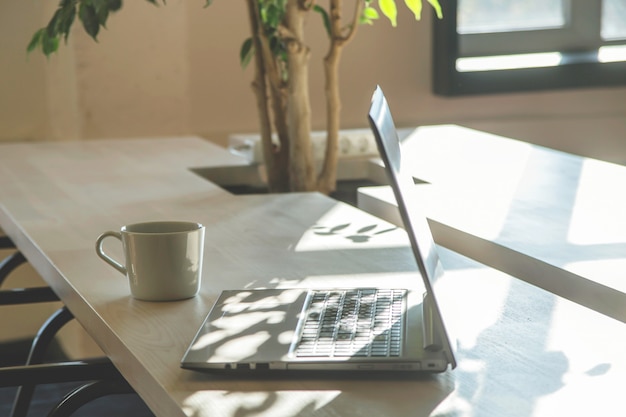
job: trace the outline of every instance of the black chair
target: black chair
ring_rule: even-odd
[[[50,316],[34,337],[25,365],[0,367],[0,388],[9,387],[18,387],[10,417],[26,417],[36,385],[43,384],[82,381],[91,381],[75,389],[62,399],[49,413],[49,417],[62,417],[69,416],[85,404],[97,398],[108,395],[135,393],[107,357],[88,360],[51,363],[44,363],[45,355],[57,332],[67,323],[73,319],[71,312],[64,306]],[[0,305],[16,305],[60,301],[50,287],[34,287],[0,290]],[[9,274],[26,261],[24,256],[17,250],[0,262],[0,287]],[[17,249],[8,237],[0,236],[0,249]]]

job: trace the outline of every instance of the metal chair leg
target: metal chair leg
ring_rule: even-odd
[[[22,253],[18,251],[10,255],[4,259],[0,263],[0,286],[9,274],[16,268],[20,265],[26,262],[26,260]]]
[[[56,406],[49,412],[48,417],[69,417],[80,408],[87,403],[103,396],[119,394],[131,394],[135,393],[131,386],[125,380],[108,381],[110,380],[103,380],[89,383],[79,387],[71,392]]]
[[[57,383],[75,381],[98,380],[78,387],[69,394],[48,414],[53,417],[69,416],[88,402],[104,396],[116,394],[130,394],[135,392],[108,359],[100,359],[49,364],[42,364],[47,349],[58,331],[68,322],[73,319],[73,315],[65,306],[58,310],[42,325],[34,339],[25,366],[19,366],[0,368],[0,387],[18,386],[11,417],[26,417],[36,384]],[[49,287],[38,287],[36,288],[15,289],[0,291],[0,305],[8,305],[56,301],[60,300]],[[27,261],[21,252],[17,251],[0,262],[0,286],[11,272]],[[0,236],[0,249],[14,249],[15,247],[11,239],[5,236]]]
[[[0,388],[29,384],[36,380],[38,384],[61,383],[80,381],[107,380],[123,380],[122,376],[108,358],[96,358],[77,361],[73,361],[32,365],[25,365],[4,367],[0,368]]]
[[[33,341],[26,363],[26,365],[41,364],[43,361],[45,353],[49,345],[60,328],[73,319],[72,313],[64,306],[55,312],[43,325],[38,332]],[[11,416],[16,417],[21,417],[26,416],[35,390],[36,384],[30,383],[19,385],[15,398]]]
[[[26,365],[42,363],[44,359],[45,352],[54,338],[57,332],[66,324],[74,318],[73,314],[69,310],[66,306],[63,306],[50,316],[46,322],[41,327],[33,340]]]
[[[8,236],[0,236],[0,249],[11,249],[16,247],[14,243],[12,241]]]
[[[58,301],[60,300],[50,287],[30,287],[28,288],[17,288],[5,290],[0,290],[0,306],[13,305],[18,305],[36,303]]]

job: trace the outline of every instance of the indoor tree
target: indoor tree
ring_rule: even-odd
[[[329,194],[335,189],[338,154],[338,140],[340,115],[339,64],[343,49],[354,37],[360,24],[372,24],[382,14],[396,27],[398,10],[396,0],[347,0],[324,0],[245,0],[252,35],[242,43],[240,58],[243,67],[253,61],[255,71],[252,85],[256,100],[269,190],[273,192],[317,190]],[[316,173],[311,142],[311,112],[309,96],[308,68],[310,52],[304,38],[304,27],[306,18],[309,13],[319,13],[329,39],[328,51],[324,57],[327,138],[325,156],[321,169]],[[95,40],[111,13],[122,9],[122,0],[60,0],[58,7],[48,24],[34,34],[28,46],[29,51],[40,48],[46,56],[57,50],[62,39],[67,40],[72,26],[77,17],[88,34]],[[419,20],[422,12],[422,0],[402,0],[407,9]],[[439,0],[426,0],[434,9],[438,17],[443,17]],[[145,0],[156,5],[166,0]],[[214,0],[206,0],[205,7],[209,7]]]

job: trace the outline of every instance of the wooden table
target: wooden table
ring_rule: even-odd
[[[295,194],[234,196],[189,171],[189,167],[243,164],[221,149],[197,138],[175,138],[44,144],[0,145],[0,224],[157,416],[399,416],[498,416],[623,415],[626,408],[621,396],[626,376],[626,326],[616,321],[442,248],[442,260],[449,274],[437,285],[441,304],[457,308],[458,368],[439,375],[380,379],[370,376],[338,375],[333,377],[255,378],[228,378],[182,370],[178,362],[220,290],[227,288],[394,284],[419,282],[403,230],[367,213],[318,194]],[[127,280],[95,256],[94,243],[99,233],[128,223],[156,219],[195,220],[207,225],[202,294],[187,301],[159,303],[143,302],[130,298]]]
[[[416,179],[428,183],[416,185],[416,189],[427,207],[436,242],[476,260],[622,321],[626,321],[626,167],[562,152],[453,125],[445,126],[429,126],[416,129],[403,141],[403,151],[410,156],[411,166],[407,167]],[[374,187],[359,189],[359,207],[397,225],[400,220],[390,187]],[[375,159],[370,166],[371,177],[384,181],[381,162]]]

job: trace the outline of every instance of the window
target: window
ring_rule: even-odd
[[[443,95],[458,95],[539,90],[562,88],[626,85],[626,0],[443,0],[444,18],[434,22],[434,92]]]

